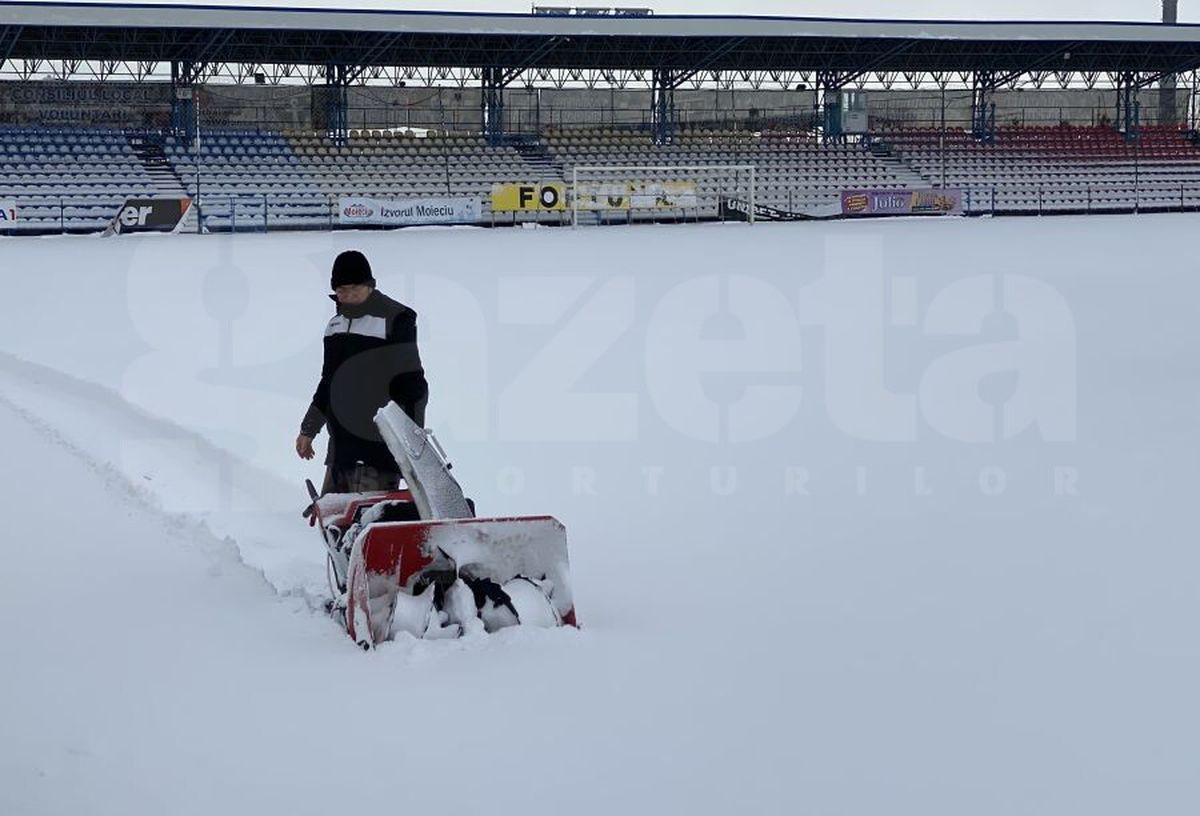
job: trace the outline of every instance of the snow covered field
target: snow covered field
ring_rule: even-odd
[[[378,234],[0,239],[0,273],[9,291],[0,330],[0,441],[6,457],[0,645],[0,814],[449,813],[1075,814],[1195,814],[1200,672],[1195,504],[1200,438],[1200,288],[1192,216],[1162,216],[529,230],[426,229]],[[322,545],[301,518],[303,478],[320,472],[291,448],[318,373],[330,261],[343,248],[364,250],[384,291],[416,308],[431,394],[429,419],[482,513],[553,513],[568,526],[580,630],[517,631],[453,642],[397,641],[363,655],[319,609],[325,588]]]

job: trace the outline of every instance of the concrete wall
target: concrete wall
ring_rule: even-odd
[[[103,83],[35,81],[30,83],[0,82],[0,123],[162,128],[168,123],[171,93],[169,83]],[[517,133],[572,126],[650,126],[651,94],[646,90],[595,89],[533,90],[513,86],[505,92],[506,129]],[[349,126],[354,129],[410,126],[476,132],[481,124],[481,94],[478,88],[364,86],[349,89]],[[326,128],[326,92],[324,87],[210,84],[199,91],[200,115],[203,126],[303,130]],[[746,127],[807,122],[813,114],[813,91],[677,90],[675,100],[679,124],[704,127]],[[997,124],[1091,124],[1115,117],[1115,91],[1030,89],[995,93]],[[938,90],[867,91],[872,125],[937,126],[942,118],[943,96]],[[971,91],[951,90],[945,93],[945,122],[961,128],[970,122]],[[1142,123],[1158,122],[1159,90],[1151,87],[1140,94]],[[1176,91],[1176,121],[1187,122],[1190,88]]]
[[[647,90],[593,89],[531,89],[512,87],[504,91],[505,125],[508,131],[532,133],[547,128],[577,126],[649,126],[652,94]],[[443,128],[451,130],[478,130],[481,122],[481,92],[474,88],[385,88],[370,87],[350,89],[350,128],[375,128],[408,126]],[[812,111],[811,92],[679,90],[675,98],[678,121],[682,124],[724,124],[801,115]]]
[[[1114,90],[1056,89],[999,90],[994,95],[997,125],[1055,125],[1065,122],[1075,125],[1099,124],[1106,119],[1110,122],[1115,118],[1116,94]],[[938,126],[942,118],[943,96],[938,90],[868,91],[868,103],[873,127],[889,124],[901,124],[909,126]],[[949,90],[944,94],[946,126],[963,127],[970,124],[971,117],[971,91]],[[1144,125],[1159,122],[1159,89],[1151,88],[1139,92],[1140,120]],[[1190,89],[1180,88],[1175,93],[1176,122],[1187,122]]]
[[[513,87],[504,92],[505,126],[510,132],[531,133],[547,128],[579,126],[650,126],[651,93],[647,90],[595,89],[532,89]],[[376,129],[402,127],[434,128],[455,131],[480,130],[482,92],[476,88],[431,87],[401,88],[368,86],[351,88],[348,94],[349,107],[348,122],[351,129]],[[203,120],[211,124],[281,128],[324,128],[325,91],[322,87],[210,86],[202,97]],[[733,127],[769,120],[811,116],[813,92],[731,90],[679,90],[675,97],[678,121],[685,125]]]
[[[164,127],[168,122],[170,99],[170,83],[96,83],[40,81],[25,83],[0,80],[0,122],[11,124],[123,128]]]
[[[199,112],[202,127],[264,128],[277,130],[288,129],[311,129],[313,90],[305,86],[231,85],[210,84],[202,87],[198,96]]]
[[[589,126],[650,126],[652,94],[647,90],[597,89],[593,91],[543,89],[539,91],[512,89],[506,95],[506,113],[515,130],[533,130],[532,124],[538,123],[543,127]],[[767,120],[807,117],[811,115],[814,95],[810,92],[771,90],[697,90],[681,89],[675,92],[676,121],[685,126],[732,127],[736,125],[744,126]]]

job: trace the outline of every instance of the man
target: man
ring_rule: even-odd
[[[428,388],[417,347],[416,312],[377,291],[368,259],[360,252],[351,250],[336,256],[330,282],[337,311],[325,329],[321,377],[296,440],[296,453],[306,460],[314,457],[313,440],[323,426],[329,428],[330,442],[326,458],[327,469],[322,493],[395,489],[400,478],[399,469],[373,423],[374,414],[391,399],[420,426],[424,425]]]

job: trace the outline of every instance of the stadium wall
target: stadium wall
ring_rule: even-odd
[[[119,128],[164,127],[169,119],[170,87],[169,83],[69,82],[39,81],[30,82],[0,81],[0,123],[20,125],[42,125],[52,127],[110,127]]]
[[[55,126],[165,127],[168,121],[171,91],[168,83],[34,81],[26,83],[0,81],[0,123]],[[527,89],[516,86],[505,91],[506,129],[513,132],[533,132],[553,127],[596,126],[636,127],[649,124],[650,91],[626,89]],[[478,88],[357,86],[349,90],[349,127],[360,129],[413,127],[468,131],[479,129],[481,94]],[[202,124],[211,127],[286,129],[324,129],[326,88],[319,86],[209,83],[199,91]],[[677,113],[681,124],[722,126],[811,117],[815,95],[801,90],[680,90],[676,94]]]
[[[1112,123],[1116,106],[1115,90],[1059,89],[1029,89],[998,89],[992,98],[996,106],[996,124],[1000,126],[1091,125]],[[912,127],[938,127],[942,119],[943,103],[946,124],[961,127],[971,121],[971,90],[951,89],[943,94],[936,90],[910,90],[868,91],[868,103],[872,127],[881,128],[898,125]],[[1139,92],[1140,116],[1142,124],[1159,124],[1159,91],[1156,87]],[[1174,123],[1188,123],[1189,117],[1190,87],[1175,90]]]
[[[138,128],[167,127],[171,92],[168,82],[0,82],[0,124]],[[513,86],[505,94],[505,129],[514,133],[536,133],[551,128],[649,126],[650,92],[631,89],[528,89]],[[349,126],[354,129],[431,128],[453,131],[474,131],[479,129],[481,94],[477,88],[358,86],[349,91]],[[256,128],[271,130],[324,130],[326,111],[324,86],[208,84],[199,91],[201,119],[205,127]],[[682,126],[751,129],[808,125],[813,120],[815,96],[811,90],[680,89],[675,97],[678,120]],[[1112,121],[1116,100],[1113,90],[1021,89],[995,92],[997,125],[1091,125]],[[970,121],[971,93],[960,89],[946,90],[868,90],[867,95],[873,129],[897,126],[936,127],[944,119],[948,126],[961,127]],[[1159,88],[1141,91],[1141,122],[1159,124]],[[1175,90],[1175,122],[1192,123],[1190,87]]]

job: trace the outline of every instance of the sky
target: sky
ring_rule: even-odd
[[[925,0],[919,4],[894,0],[812,0],[808,2],[791,2],[779,0],[622,0],[612,5],[652,8],[657,14],[717,14],[852,17],[911,19],[1106,20],[1156,21],[1161,19],[1160,0],[1056,0],[1052,3],[1033,0]],[[209,5],[298,6],[336,8],[378,8],[382,9],[484,11],[517,13],[528,12],[534,3],[523,0],[486,0],[482,2],[467,0],[421,0],[415,3],[396,0],[351,0],[329,4],[318,0],[204,0]],[[1200,0],[1180,2],[1179,18],[1180,22],[1200,22]],[[538,0],[537,5],[574,5],[570,0]],[[606,3],[589,0],[578,5],[602,6]],[[145,0],[124,0],[131,3],[146,4]],[[109,0],[84,0],[103,4]]]

